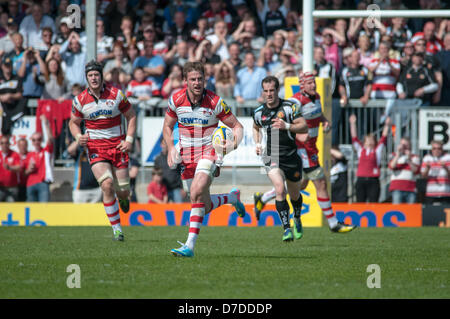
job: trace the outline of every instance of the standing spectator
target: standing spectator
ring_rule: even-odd
[[[217,64],[221,62],[221,57],[213,52],[211,43],[208,39],[204,39],[198,46],[195,51],[195,61],[199,61],[203,63],[208,63]]]
[[[442,87],[446,89],[441,90],[440,102],[439,105],[450,105],[450,90],[447,88],[450,88],[450,33],[446,33],[443,39],[444,45],[444,49],[436,54],[436,58],[437,58],[440,64],[442,71]]]
[[[241,22],[238,27],[231,36],[232,40],[239,42],[245,37],[249,37],[251,40],[251,46],[253,50],[258,51],[262,49],[265,45],[265,40],[262,36],[258,36],[256,20],[252,17],[249,17]]]
[[[20,10],[19,5],[19,1],[17,0],[9,0],[7,5],[9,16],[14,19],[14,22],[18,25],[20,25],[22,21],[25,17],[26,16],[25,13]]]
[[[96,29],[97,51],[97,61],[104,63],[109,59],[114,58],[113,51],[113,46],[114,38],[105,34],[105,24],[103,19],[97,19],[96,24]]]
[[[14,44],[14,46],[13,50],[9,52],[10,53],[4,55],[4,58],[9,58],[11,61],[13,68],[13,74],[16,75],[16,66],[19,60],[21,60],[25,51],[24,47],[23,46],[23,36],[18,32],[11,35],[12,40]]]
[[[102,201],[102,192],[96,179],[92,172],[86,149],[78,145],[77,141],[73,141],[68,147],[67,150],[70,156],[75,160],[74,169],[74,175],[72,197],[74,203],[98,203]]]
[[[120,41],[122,43],[124,48],[126,48],[131,44],[136,41],[136,37],[133,32],[133,28],[134,22],[132,18],[128,16],[124,16],[121,21],[120,30],[121,28],[121,33],[115,35],[115,40],[116,42]]]
[[[157,168],[154,168],[152,172],[152,180],[147,187],[148,203],[156,203],[160,204],[167,203],[168,201],[168,194],[167,187],[164,185],[162,175],[162,170]]]
[[[450,154],[444,152],[443,147],[443,143],[434,139],[431,143],[431,153],[427,154],[423,159],[421,169],[421,174],[423,178],[427,179],[426,193],[425,204],[431,204],[439,203],[444,204],[450,204]]]
[[[214,64],[210,62],[206,62],[205,64],[204,62],[204,67],[205,85],[205,89],[215,92],[215,66]]]
[[[43,126],[47,135],[47,142],[44,148],[42,148],[43,134],[39,132],[34,133],[31,138],[33,146],[36,150],[33,152],[29,152],[27,156],[25,173],[27,176],[27,202],[48,202],[50,199],[50,189],[49,185],[53,182],[53,141],[54,141],[48,120],[45,115],[41,115],[41,120],[44,124]]]
[[[144,45],[144,49],[145,55],[137,57],[133,64],[133,68],[142,67],[147,76],[147,79],[155,83],[160,90],[164,77],[165,63],[162,57],[158,55],[153,55],[154,44],[150,41],[145,40]]]
[[[174,45],[173,45],[172,49],[163,56],[165,63],[170,65],[177,64],[183,67],[185,63],[189,61],[190,57],[190,53],[188,49],[188,45],[186,41],[183,40],[179,41]]]
[[[18,200],[18,175],[20,172],[20,158],[19,154],[15,152],[10,149],[9,135],[3,135],[0,139],[0,202],[14,202]]]
[[[149,41],[153,43],[153,47],[152,52],[153,55],[162,55],[168,52],[168,46],[166,42],[164,41],[159,41],[158,38],[155,27],[152,25],[146,25],[143,31],[143,39],[137,43],[138,47],[141,51],[141,55],[145,55],[145,43]]]
[[[208,21],[206,17],[200,17],[197,22],[197,27],[192,30],[190,36],[194,39],[199,43],[206,39],[206,36],[212,33],[212,28],[208,28]]]
[[[43,27],[50,27],[55,34],[56,30],[55,25],[52,18],[46,15],[44,15],[42,7],[39,3],[34,3],[31,7],[31,14],[25,17],[20,24],[19,31],[24,37],[24,47],[31,47],[39,51],[43,46],[41,34]]]
[[[400,74],[402,74],[405,70],[411,63],[411,59],[414,52],[414,46],[411,41],[407,41],[405,44],[400,60],[400,64],[401,70]]]
[[[424,24],[423,32],[419,32],[415,33],[411,40],[411,42],[415,43],[416,41],[420,39],[424,39],[426,43],[426,51],[430,54],[435,54],[440,51],[443,47],[442,41],[436,37],[436,30],[435,23],[431,21],[428,22]]]
[[[287,25],[286,22],[286,18],[287,14],[290,9],[290,0],[284,0],[282,5],[280,7],[280,0],[270,0],[266,1],[260,0],[256,0],[255,2],[258,14],[259,17],[262,23],[264,36],[266,39],[272,35],[276,30],[281,29],[285,29]]]
[[[420,159],[418,156],[411,153],[411,141],[407,138],[402,138],[397,148],[397,152],[391,154],[391,158],[388,164],[388,168],[392,170],[389,190],[392,194],[392,204],[409,203],[415,203],[416,199],[416,182],[415,175],[419,173],[420,169]]]
[[[69,37],[72,31],[69,27],[68,25],[71,24],[71,18],[66,16],[60,20],[60,21],[57,33],[56,32],[55,43],[58,44],[63,44]]]
[[[62,59],[66,65],[65,72],[65,76],[67,83],[68,88],[71,88],[73,84],[77,83],[84,86],[86,82],[84,70],[86,55],[84,51],[81,46],[79,33],[72,32],[69,37],[67,41],[62,44],[59,50]]]
[[[238,71],[239,71],[242,66],[242,63],[240,46],[238,43],[234,42],[229,45],[229,49],[230,58],[226,61],[229,61],[233,67],[235,75]]]
[[[386,34],[392,37],[393,43],[393,49],[398,50],[396,51],[402,52],[407,42],[411,40],[412,36],[412,32],[407,26],[404,18],[400,17],[396,17],[391,19],[392,25],[386,28]]]
[[[232,26],[232,19],[230,13],[224,9],[225,5],[223,1],[224,0],[211,0],[209,1],[210,7],[210,9],[206,11],[203,15],[204,18],[205,16],[208,20],[208,25],[210,28],[215,27],[215,25],[219,19],[224,21],[226,25],[225,25],[227,29],[231,32]]]
[[[360,64],[360,55],[357,50],[353,50],[347,60],[347,66],[343,68],[342,73],[340,79],[339,87],[339,91],[341,98],[341,105],[343,106],[347,105],[349,99],[359,99],[362,104],[366,105],[369,99],[372,85],[371,82],[368,69]]]
[[[325,28],[322,33],[323,37],[323,41],[322,46],[324,49],[324,57],[326,61],[332,63],[337,73],[341,70],[342,60],[341,52],[346,43],[345,37],[335,30],[331,28]]]
[[[25,51],[22,60],[17,63],[17,75],[23,79],[23,96],[27,98],[40,98],[43,92],[44,85],[40,82],[39,77],[46,68],[45,64],[40,55],[39,51],[31,47]]]
[[[245,67],[238,71],[236,76],[237,80],[236,84],[234,88],[234,94],[235,98],[238,103],[243,104],[247,100],[257,100],[262,101],[261,93],[262,93],[261,85],[260,84],[263,78],[265,78],[267,73],[265,69],[255,65],[255,58],[253,52],[246,52],[244,61]]]
[[[190,27],[188,23],[186,21],[186,17],[184,12],[182,11],[177,11],[174,15],[174,24],[170,29],[168,36],[168,38],[166,34],[166,39],[173,44],[177,43],[179,41],[185,41],[189,38],[190,34]]]
[[[408,99],[417,98],[422,99],[422,106],[427,106],[431,105],[432,94],[438,90],[438,85],[435,81],[434,77],[423,64],[424,60],[424,56],[423,53],[415,52],[412,57],[412,66],[406,69],[404,73],[401,75],[397,84],[397,89],[398,97],[401,99],[410,98]]]
[[[20,78],[12,73],[12,61],[8,58],[3,58],[1,65],[0,86],[0,110],[2,110],[2,116],[0,119],[1,132],[3,135],[7,135],[11,134],[11,130],[14,122],[27,113],[27,99],[24,99],[22,95],[22,82]]]
[[[325,78],[331,78],[331,94],[333,94],[335,90],[336,86],[336,70],[333,64],[329,62],[325,59],[325,51],[323,47],[319,46],[314,48],[314,75],[318,77]]]
[[[330,150],[331,154],[331,160],[332,166],[330,170],[331,196],[332,202],[348,202],[348,194],[347,196],[348,188],[348,179],[347,164],[347,160],[342,152],[336,146],[332,146]]]
[[[382,42],[379,47],[379,57],[372,59],[368,69],[373,75],[372,84],[371,99],[396,99],[396,87],[397,79],[400,73],[400,65],[398,61],[389,57],[389,52],[390,48],[388,43]]]
[[[127,52],[127,56],[131,64],[133,65],[135,61],[139,56],[139,49],[137,45],[133,43],[132,43],[127,47],[126,54]]]
[[[8,31],[6,35],[0,39],[0,58],[5,54],[7,54],[14,50],[14,43],[12,39],[13,34],[17,32],[18,31],[18,27],[17,25],[12,18],[9,18],[7,24],[7,31]]]
[[[105,27],[106,25],[105,32],[108,36],[114,36],[120,33],[120,25],[119,21],[121,21],[124,16],[130,16],[134,21],[135,14],[133,9],[127,0],[111,0],[105,11],[105,17],[107,17]],[[145,3],[153,3],[153,1],[148,1]]]
[[[233,98],[234,88],[236,82],[236,78],[233,66],[229,60],[225,60],[220,63],[217,67],[215,73],[215,83],[216,93],[223,98]]]
[[[26,191],[27,177],[25,173],[26,167],[26,162],[28,151],[28,140],[22,137],[18,140],[17,145],[18,149],[18,153],[20,157],[20,171],[19,175],[18,196],[18,201],[21,202],[25,202],[26,200]]]
[[[212,46],[211,51],[216,54],[220,56],[221,60],[225,60],[229,58],[228,45],[232,38],[228,34],[228,30],[225,21],[221,20],[217,20],[214,25],[214,34],[209,35],[205,38],[211,42]]]
[[[358,49],[358,51],[360,54],[360,64],[367,68],[368,68],[373,58],[373,52],[370,48],[370,40],[368,36],[364,34],[364,35],[359,36],[357,45]]]
[[[49,27],[44,27],[42,30],[41,34],[42,38],[42,46],[38,49],[41,57],[43,60],[46,57],[49,51],[53,44],[52,42],[53,36],[53,30]]]
[[[168,76],[164,82],[162,86],[161,95],[164,99],[168,99],[171,95],[185,87],[182,74],[182,66],[181,66],[177,64],[173,64],[171,68],[171,70]]]
[[[62,101],[67,92],[65,81],[64,73],[61,66],[59,60],[52,58],[46,62],[46,67],[42,70],[43,75],[40,76],[39,79],[44,85],[43,91],[40,99],[48,99]]]
[[[356,186],[355,184],[357,202],[362,203],[367,201],[374,203],[378,202],[380,193],[380,181],[379,183],[381,159],[383,151],[387,142],[387,137],[390,126],[390,117],[386,118],[385,123],[380,140],[377,142],[375,137],[372,133],[365,136],[362,143],[358,138],[357,134],[356,115],[351,115],[349,119],[352,143],[357,155],[359,161],[356,175],[357,177]]]
[[[162,171],[163,184],[167,187],[168,193],[168,200],[172,202],[179,203],[183,202],[186,195],[182,185],[181,178],[181,164],[178,164],[176,168],[173,169],[168,166],[167,158],[168,154],[168,150],[167,145],[163,139],[161,139],[161,153],[155,157],[155,167]]]

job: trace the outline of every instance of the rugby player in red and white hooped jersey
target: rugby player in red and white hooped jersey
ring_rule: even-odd
[[[170,98],[163,126],[163,136],[168,148],[168,167],[173,167],[181,161],[183,186],[185,191],[190,194],[191,208],[188,241],[179,248],[170,250],[174,256],[193,257],[195,245],[204,216],[214,209],[224,204],[232,204],[240,217],[245,216],[245,207],[240,201],[240,192],[237,188],[226,194],[215,194],[211,195],[209,189],[214,177],[217,177],[218,167],[216,151],[220,154],[225,150],[230,151],[237,148],[243,137],[243,126],[232,113],[229,107],[221,98],[211,91],[205,89],[204,65],[199,62],[189,62],[184,65],[183,72],[183,78],[188,87],[174,93]],[[222,146],[218,146],[214,149],[211,142],[211,134],[218,125],[219,121],[232,129],[234,136],[234,141],[226,140]],[[180,151],[174,146],[173,133],[174,125],[178,122]]]
[[[120,223],[119,206],[125,213],[129,211],[130,181],[128,169],[129,161],[128,151],[131,151],[136,127],[136,114],[122,91],[103,82],[103,69],[101,63],[93,60],[86,64],[85,71],[88,88],[74,98],[71,117],[69,125],[71,133],[81,146],[87,147],[88,157],[92,171],[103,192],[103,202],[106,213],[112,226],[115,240],[123,241],[124,238]],[[127,119],[127,129],[125,130],[122,124],[122,114]],[[80,124],[84,119],[86,130],[84,135],[81,131]]]
[[[323,129],[325,133],[329,132],[331,125],[322,112],[322,107],[320,101],[320,97],[316,90],[315,78],[312,72],[299,71],[299,81],[301,90],[288,100],[290,100],[301,106],[302,115],[305,119],[308,126],[308,134],[296,134],[297,152],[302,161],[304,175],[301,184],[301,189],[304,190],[311,179],[316,189],[318,203],[322,211],[328,222],[330,230],[334,232],[344,233],[352,231],[357,226],[347,225],[342,222],[338,221],[333,211],[325,177],[323,169],[319,164],[318,150],[316,145],[320,124],[323,123]],[[259,193],[254,193],[255,215],[258,217],[264,205],[274,197],[274,189],[263,194]]]

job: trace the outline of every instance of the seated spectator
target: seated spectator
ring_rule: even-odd
[[[41,34],[43,28],[48,27],[52,29],[53,33],[57,32],[55,26],[53,19],[43,13],[43,9],[39,3],[33,3],[31,7],[31,13],[24,18],[20,24],[19,31],[24,37],[24,47],[31,47],[35,49],[40,50],[43,46]]]
[[[12,39],[13,34],[17,32],[18,31],[18,27],[13,18],[9,18],[7,24],[7,34],[3,37],[0,40],[0,58],[14,50],[14,43]]]
[[[257,61],[257,66],[260,67],[264,68],[266,70],[267,74],[274,74],[274,73],[277,69],[281,68],[281,64],[275,56],[274,50],[272,46],[270,46],[270,42],[268,41],[269,44],[262,48]]]
[[[203,63],[209,63],[216,64],[220,63],[221,59],[220,55],[215,54],[212,48],[213,47],[211,43],[208,39],[204,39],[199,45],[195,51],[195,61],[199,61]]]
[[[436,27],[434,23],[435,22],[430,21],[426,23],[425,24],[423,28],[423,32],[418,32],[414,34],[411,40],[414,43],[420,39],[424,39],[426,42],[426,52],[430,54],[435,54],[441,50],[442,50],[443,46],[443,44],[441,40],[437,38],[436,33]]]
[[[157,10],[157,3],[154,1],[140,1],[142,6],[142,13],[140,13],[141,17],[134,29],[142,31],[149,25],[153,26],[155,30],[155,34],[157,38],[163,37],[164,36],[163,32],[164,20],[163,16],[159,14],[160,10]]]
[[[3,58],[1,65],[0,86],[0,108],[2,111],[2,117],[0,118],[1,124],[1,133],[4,135],[10,135],[14,122],[21,118],[21,117],[27,113],[27,99],[24,99],[22,95],[22,82],[20,78],[12,73],[12,61],[8,58]]]
[[[125,50],[122,43],[119,41],[115,41],[112,52],[113,54],[113,59],[108,60],[105,65],[103,70],[105,81],[109,81],[111,77],[111,71],[115,68],[119,68],[121,72],[127,75],[125,81],[127,82],[131,79],[131,75],[133,71],[133,67],[131,63],[127,58],[125,54]]]
[[[372,60],[369,66],[369,71],[373,73],[372,85],[372,89],[370,97],[373,99],[396,99],[396,87],[397,79],[400,73],[400,66],[398,60],[392,59],[389,56],[389,50],[390,48],[388,43],[382,42],[379,47],[379,52],[378,50],[379,57]]]
[[[204,65],[205,75],[205,88],[208,90],[214,91],[215,93],[215,66],[214,64],[210,62],[206,62]]]
[[[199,43],[206,39],[206,36],[213,33],[213,29],[208,27],[208,21],[206,17],[200,17],[197,22],[197,27],[192,30],[190,34],[193,39],[194,39]]]
[[[173,64],[172,66],[169,74],[165,81],[164,81],[162,86],[161,95],[164,99],[168,99],[171,95],[187,86],[183,82],[183,76],[182,72],[183,70],[182,66],[181,66],[177,64]]]
[[[441,86],[446,89],[441,90],[441,93],[439,105],[450,105],[450,90],[447,89],[450,88],[450,33],[446,33],[443,39],[444,45],[444,49],[439,52],[435,55],[438,60],[442,70],[442,77],[443,81]]]
[[[390,117],[386,118],[385,123],[380,140],[377,142],[375,137],[372,133],[365,136],[362,143],[358,138],[356,123],[357,119],[355,115],[351,115],[349,119],[352,140],[352,144],[357,154],[358,160],[358,166],[356,174],[357,178],[355,187],[356,191],[356,198],[358,203],[370,202],[374,203],[378,202],[380,193],[380,183],[379,179],[380,175],[381,157],[387,142],[387,137],[390,127]]]
[[[415,176],[420,172],[420,159],[418,156],[411,153],[411,141],[407,138],[402,138],[397,148],[397,152],[395,152],[389,157],[391,158],[388,164],[388,168],[392,170],[392,174],[390,180],[390,185],[389,190],[392,195],[392,204],[409,203],[416,203],[416,180]]]
[[[347,160],[342,152],[336,146],[332,146],[330,150],[331,156],[331,160],[332,166],[330,170],[331,196],[332,202],[348,202],[348,171]]]
[[[255,65],[255,58],[252,52],[246,52],[244,61],[245,67],[241,68],[238,72],[236,76],[237,80],[236,84],[234,88],[234,97],[238,103],[243,104],[247,100],[255,100],[262,101],[261,92],[262,94],[261,83],[262,79],[266,77],[267,73],[265,69]]]
[[[365,67],[368,68],[373,58],[373,52],[370,48],[370,40],[368,36],[366,35],[363,35],[359,36],[357,45],[358,51],[360,54],[360,64]]]
[[[392,37],[393,43],[393,49],[403,53],[404,49],[407,42],[411,40],[412,36],[412,32],[408,27],[404,18],[400,17],[396,17],[391,19],[391,26],[388,26],[386,30],[386,34]]]
[[[86,148],[81,147],[75,140],[68,146],[67,150],[70,156],[75,160],[72,198],[74,203],[98,203],[102,201],[102,191],[95,177],[92,172]]]
[[[224,98],[229,98],[229,99],[233,98],[234,88],[236,83],[236,79],[233,65],[228,61],[230,60],[225,60],[219,64],[216,68],[215,75],[215,84],[216,94]]]
[[[65,72],[65,76],[67,83],[68,88],[71,88],[73,84],[77,83],[82,85],[86,85],[85,72],[84,72],[86,60],[86,55],[84,51],[81,46],[79,33],[72,32],[67,40],[61,46],[59,50],[62,59],[66,65]]]
[[[27,176],[27,202],[49,202],[50,198],[50,189],[49,185],[53,182],[53,137],[48,120],[45,115],[41,115],[41,120],[44,123],[43,128],[45,129],[47,136],[47,142],[44,148],[42,146],[43,138],[43,134],[39,132],[34,133],[31,138],[33,146],[36,150],[27,154],[25,176]]]
[[[444,152],[443,143],[440,141],[435,140],[431,142],[431,152],[429,153],[423,158],[421,168],[421,176],[427,180],[425,204],[450,204],[450,154]]]
[[[430,73],[423,63],[424,61],[424,57],[423,53],[415,52],[412,57],[412,65],[404,71],[400,77],[396,87],[399,99],[406,99],[418,98],[422,99],[422,106],[427,106],[431,105],[432,94],[438,90],[438,85],[434,79],[434,75]]]
[[[224,21],[225,25],[229,32],[231,32],[232,26],[232,20],[231,16],[229,12],[225,10],[225,4],[223,0],[211,0],[209,1],[210,9],[203,13],[203,17],[206,17],[208,20],[208,24],[209,28],[215,28],[215,25],[219,19]]]
[[[145,43],[149,42],[153,43],[153,45],[152,54],[156,56],[157,55],[162,55],[168,52],[168,45],[163,41],[159,41],[156,33],[155,28],[153,25],[149,25],[144,28],[143,35],[143,39],[136,44],[141,52],[141,55],[145,55]]]
[[[67,92],[65,81],[64,73],[58,60],[52,58],[46,62],[46,67],[42,70],[42,74],[39,78],[40,82],[44,83],[43,93],[42,91],[41,99],[47,99],[58,100],[60,103],[63,99]]]
[[[262,23],[263,29],[263,34],[266,39],[271,36],[272,36],[275,31],[279,29],[285,29],[287,25],[286,24],[286,18],[287,14],[290,9],[290,1],[288,0],[283,1],[283,5],[279,5],[281,4],[279,0],[268,0],[267,4],[260,0],[255,0],[255,2],[259,18]]]
[[[168,194],[167,187],[164,185],[162,175],[162,170],[157,168],[154,168],[152,172],[152,180],[147,187],[148,203],[157,203],[159,204],[168,203]]]
[[[190,36],[190,25],[187,23],[185,13],[182,11],[178,11],[174,13],[174,23],[170,29],[168,35],[166,35],[166,39],[171,43],[174,44],[180,41],[186,41]]]
[[[217,20],[214,25],[214,34],[208,35],[206,38],[212,45],[211,51],[216,54],[220,56],[221,60],[225,60],[229,58],[228,45],[231,41],[231,37],[228,33],[227,24],[222,20]]]
[[[144,41],[144,51],[145,55],[137,57],[133,64],[133,68],[142,67],[148,79],[153,82],[157,85],[159,90],[161,88],[164,77],[165,63],[163,59],[160,55],[154,55],[153,50],[154,46],[152,41]]]
[[[43,92],[44,84],[40,82],[39,77],[42,73],[42,71],[46,68],[45,64],[40,55],[39,51],[30,47],[25,52],[23,56],[22,61],[18,60],[17,66],[18,70],[17,71],[18,76],[23,79],[23,96],[27,98],[40,98]]]
[[[20,158],[19,154],[14,151],[10,149],[10,139],[9,135],[2,135],[0,138],[0,202],[14,202],[18,200],[18,175],[21,169],[20,162]]]
[[[265,46],[265,39],[257,34],[257,27],[255,19],[256,18],[250,17],[241,22],[238,27],[231,36],[231,40],[234,42],[240,42],[243,38],[248,37],[251,39],[251,45],[252,49],[258,52]]]

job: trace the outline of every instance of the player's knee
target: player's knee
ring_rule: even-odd
[[[101,186],[102,191],[107,195],[113,195],[114,193],[114,183],[112,178],[107,178],[102,181],[100,186]]]
[[[130,192],[130,180],[129,178],[125,178],[123,179],[119,179],[114,185],[115,190],[119,198],[125,198],[129,196]]]

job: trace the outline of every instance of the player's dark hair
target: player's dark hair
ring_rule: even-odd
[[[184,65],[183,70],[183,78],[186,79],[189,72],[196,71],[200,72],[203,76],[205,73],[203,64],[200,62],[196,61],[194,62],[188,62]]]
[[[263,84],[266,83],[275,83],[275,89],[278,90],[280,85],[278,78],[274,76],[267,76],[262,80],[261,85],[262,89],[263,88]]]

